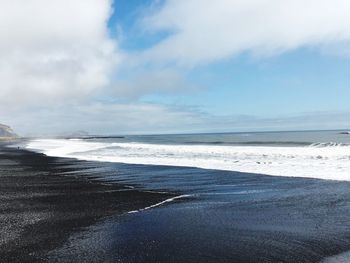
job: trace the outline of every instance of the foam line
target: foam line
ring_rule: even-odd
[[[135,213],[143,211],[157,207],[158,207],[166,203],[169,203],[174,201],[175,200],[188,197],[191,195],[181,195],[179,196],[175,196],[177,197],[170,198],[158,203],[141,209],[137,210],[129,211],[128,214]]]
[[[304,177],[335,180],[343,180],[350,181],[350,146],[346,145],[331,143],[322,143],[309,146],[267,146],[203,145],[168,145],[140,143],[123,143],[63,140],[46,140],[43,139],[30,141],[27,146],[28,149],[35,150],[50,156],[66,157],[92,161],[113,162],[132,164],[179,166],[180,166],[243,172],[292,177]]]

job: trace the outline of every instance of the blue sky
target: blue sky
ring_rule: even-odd
[[[255,57],[248,54],[242,54],[209,64],[186,70],[185,75],[189,81],[200,88],[194,91],[165,94],[148,94],[142,97],[142,101],[163,104],[192,106],[215,115],[228,115],[232,114],[262,116],[260,117],[291,116],[304,113],[348,111],[349,107],[350,89],[349,90],[350,76],[349,57],[329,53],[314,48],[302,47],[279,54],[275,54],[267,57]],[[145,50],[166,38],[168,34],[148,34],[139,30],[139,16],[148,9],[152,1],[128,0],[114,1],[115,11],[109,23],[110,33],[115,34],[116,27],[122,29],[125,35],[120,47],[127,51],[132,52]]]
[[[204,67],[188,74],[190,78],[204,87],[200,92],[193,94],[162,96],[150,96],[145,100],[167,103],[182,103],[188,105],[197,105],[203,110],[209,111],[215,114],[245,114],[272,117],[281,114],[297,114],[305,112],[324,111],[342,111],[349,110],[349,100],[350,90],[348,84],[350,80],[349,60],[336,57],[328,57],[305,50],[298,50],[277,57],[255,61],[244,57]]]
[[[41,135],[64,134],[79,130],[97,134],[214,132],[221,131],[334,129],[350,129],[350,91],[348,87],[350,78],[350,2],[346,0],[290,0],[279,1],[271,0],[113,0],[51,0],[35,0],[24,4],[20,1],[5,0],[0,3],[0,22],[3,26],[0,30],[0,93],[0,122],[11,125],[18,133],[26,135]]]

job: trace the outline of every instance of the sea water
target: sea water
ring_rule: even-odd
[[[52,139],[35,139],[27,141],[26,148],[41,152],[49,156],[68,157],[84,160],[134,164],[180,166],[263,174],[276,176],[303,177],[350,181],[350,136],[347,131],[300,131],[296,132],[253,132],[237,133],[203,134],[157,135],[108,136],[101,137],[95,136],[80,138]]]

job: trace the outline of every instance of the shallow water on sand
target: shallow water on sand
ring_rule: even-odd
[[[315,179],[276,177],[253,174],[179,167],[134,165],[105,163],[103,170],[105,180],[119,182],[156,191],[171,191],[185,196],[171,202],[166,202],[153,208],[112,218],[73,237],[67,245],[51,253],[51,258],[64,263],[73,254],[78,254],[85,261],[93,258],[108,262],[278,262],[318,262],[325,258],[350,249],[350,183]]]

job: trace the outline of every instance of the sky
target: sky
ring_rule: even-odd
[[[68,134],[77,131],[86,131],[92,134],[138,134],[255,131],[284,130],[350,129],[350,2],[345,0],[215,0],[24,0],[0,0],[0,123],[11,125],[20,135],[29,136]]]

